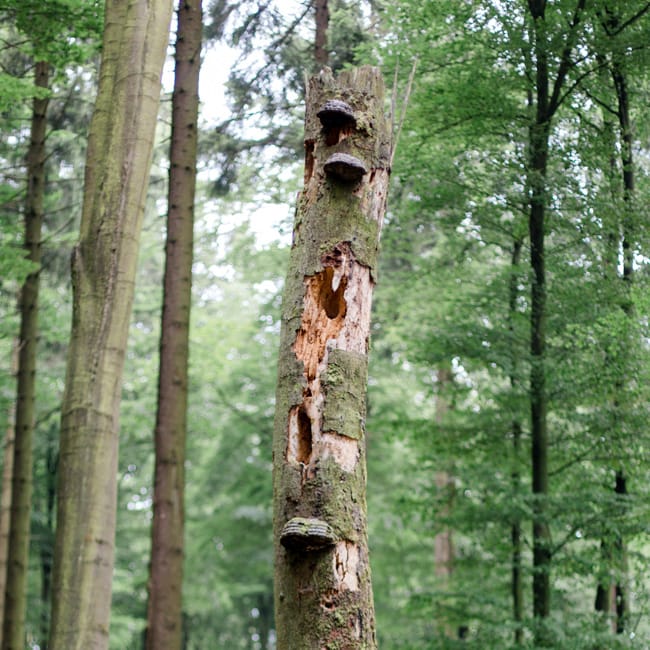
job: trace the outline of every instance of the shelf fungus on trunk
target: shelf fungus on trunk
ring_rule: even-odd
[[[283,546],[289,550],[300,551],[318,551],[327,548],[336,544],[339,540],[331,526],[326,522],[319,519],[313,518],[294,517],[286,523],[281,533],[280,540]]]
[[[359,182],[364,175],[368,173],[366,166],[359,158],[342,152],[338,152],[331,155],[326,161],[324,165],[324,169],[327,174],[340,180],[347,183],[354,183]]]
[[[356,119],[352,107],[344,101],[337,99],[333,99],[326,102],[317,113],[317,116],[325,129],[347,125],[356,128]]]

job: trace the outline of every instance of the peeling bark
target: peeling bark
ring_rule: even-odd
[[[294,227],[294,240],[284,297],[274,441],[275,606],[278,650],[333,650],[341,648],[376,648],[366,524],[365,485],[365,425],[368,346],[372,292],[389,175],[390,132],[383,114],[383,84],[378,70],[366,66],[334,77],[327,68],[309,82],[305,125],[305,187],[299,199]],[[344,154],[336,169],[325,166],[334,154]],[[340,122],[336,116],[337,107],[354,115],[342,112]],[[328,102],[333,111],[319,111]],[[354,160],[350,174],[344,167]]]

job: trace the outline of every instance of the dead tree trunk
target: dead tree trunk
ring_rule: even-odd
[[[370,311],[380,233],[384,214],[389,177],[390,131],[383,113],[383,83],[378,69],[365,67],[333,76],[328,68],[309,80],[305,124],[305,185],[297,206],[292,251],[284,295],[274,440],[275,607],[278,650],[318,650],[329,647],[376,649],[374,616],[367,542],[365,490],[365,411]]]

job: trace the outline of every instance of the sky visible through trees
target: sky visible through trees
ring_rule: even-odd
[[[650,398],[650,232],[645,208],[649,199],[650,3],[618,0],[432,0],[204,1],[189,350],[182,603],[163,649],[298,650],[376,634],[377,646],[388,650],[499,649],[615,650],[650,646],[650,493],[648,489]],[[173,466],[154,450],[159,377],[169,170],[176,19],[158,40],[170,43],[156,119],[157,89],[146,91],[141,112],[140,63],[108,90],[98,96],[102,38],[125,34],[118,2],[0,0],[0,428],[4,437],[2,467],[11,470],[13,436],[18,436],[13,507],[4,475],[0,512],[0,587],[5,595],[2,650],[89,647],[131,650],[146,648],[148,610],[155,609],[150,572],[155,467]],[[365,407],[354,389],[345,397],[359,412],[367,471],[368,542],[374,604],[341,614],[360,578],[344,577],[364,534],[340,523],[362,500],[350,487],[329,506],[331,464],[318,465],[320,425],[336,418],[309,405],[319,391],[336,402],[337,372],[357,377],[333,334],[325,349],[333,365],[314,374],[298,353],[309,337],[301,335],[284,350],[300,314],[281,298],[288,288],[335,324],[347,317],[353,275],[321,295],[313,288],[336,267],[332,251],[363,260],[361,237],[347,232],[295,281],[307,205],[338,205],[325,224],[346,226],[350,201],[377,178],[374,170],[347,194],[326,177],[319,151],[347,150],[377,125],[359,114],[357,98],[346,95],[357,120],[336,126],[337,137],[305,131],[305,84],[325,61],[335,76],[352,67],[377,65],[386,85],[385,113],[398,135],[377,267],[368,272],[374,284]],[[134,289],[132,314],[126,288],[115,306],[98,310],[100,323],[122,320],[127,345],[88,315],[115,280]],[[317,602],[324,614],[312,625],[282,609],[311,578],[316,582],[301,602]],[[29,166],[34,113],[47,106],[42,173]],[[105,208],[139,173],[139,198],[116,224]],[[61,581],[74,580],[88,567],[98,588],[67,603]],[[108,340],[115,380],[71,406],[80,389],[101,385],[103,346]],[[122,117],[157,125],[150,152],[134,153],[146,140],[143,129],[122,128]],[[76,326],[89,325],[93,351],[75,356],[72,301]],[[27,229],[42,182],[42,234],[35,245]],[[284,423],[302,436],[298,454],[281,443]],[[38,316],[38,335],[20,333],[31,310]],[[281,538],[311,540],[300,558]],[[37,277],[38,303],[19,298]],[[33,411],[23,396],[26,377],[34,380]],[[103,46],[107,70],[123,55]],[[19,361],[35,341],[35,368]],[[72,547],[81,549],[82,564],[67,565]],[[94,442],[107,443],[101,459],[91,459]],[[83,427],[100,414],[94,440]],[[79,498],[101,520],[80,514]],[[294,386],[286,404],[277,384]],[[299,486],[287,478],[301,462]],[[104,11],[110,12],[113,31],[104,32]],[[327,571],[340,578],[325,589]],[[29,542],[29,562],[18,559]],[[95,288],[80,298],[87,279]],[[276,483],[273,490],[274,418]]]

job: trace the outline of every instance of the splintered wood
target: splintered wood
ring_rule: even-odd
[[[342,469],[349,472],[353,470],[358,459],[358,441],[342,435],[336,430],[323,431],[323,408],[325,397],[320,378],[327,369],[329,354],[334,349],[352,352],[362,355],[367,354],[372,291],[371,270],[356,261],[348,243],[343,241],[322,258],[323,271],[305,279],[304,305],[301,326],[297,334],[294,347],[296,358],[303,363],[306,382],[302,404],[292,408],[289,414],[287,461],[305,466],[313,466],[315,460],[332,457]]]

